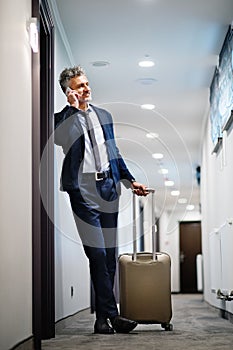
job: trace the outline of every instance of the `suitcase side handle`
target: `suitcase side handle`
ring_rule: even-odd
[[[132,190],[133,194],[133,253],[132,258],[135,262],[137,258],[137,237],[136,218],[136,196],[134,192],[134,190]],[[152,194],[152,249],[153,259],[154,261],[157,260],[156,249],[156,242],[155,237],[156,233],[155,231],[154,212],[154,197],[155,189],[151,188],[147,188],[147,191]]]

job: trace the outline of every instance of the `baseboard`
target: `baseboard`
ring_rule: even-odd
[[[219,315],[218,316],[229,321],[231,323],[233,323],[233,314],[230,312],[226,310],[220,308],[216,306],[211,304],[205,300],[204,300],[208,305],[210,307],[217,312],[215,313]]]
[[[221,309],[219,311],[220,316],[225,319],[232,323],[233,323],[233,314],[228,311]]]
[[[91,309],[89,307],[78,311],[73,314],[67,316],[63,318],[56,321],[55,326],[55,333],[59,333],[62,330],[70,325],[74,322],[74,318],[77,316],[78,318],[79,313],[88,310],[90,310],[90,314],[91,313]]]
[[[17,344],[12,348],[9,350],[32,350],[36,349],[34,347],[34,341],[33,336],[30,337],[22,341]]]

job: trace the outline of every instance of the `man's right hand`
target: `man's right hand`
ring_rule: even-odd
[[[79,103],[78,99],[76,95],[76,92],[73,90],[69,89],[69,92],[68,90],[66,94],[67,98],[68,103],[69,101],[70,106],[77,108],[79,108]]]

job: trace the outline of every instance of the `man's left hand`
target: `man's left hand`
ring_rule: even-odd
[[[139,196],[146,196],[150,193],[147,191],[147,187],[144,185],[135,181],[133,182],[132,183],[132,188],[135,194]]]

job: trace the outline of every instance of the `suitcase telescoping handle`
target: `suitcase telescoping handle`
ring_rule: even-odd
[[[137,259],[137,237],[136,218],[136,196],[133,189],[132,193],[133,191],[133,254],[132,259],[135,260]],[[154,197],[155,189],[151,188],[147,188],[147,191],[152,194],[152,248],[153,260],[157,260],[156,249],[155,231],[154,212]]]

